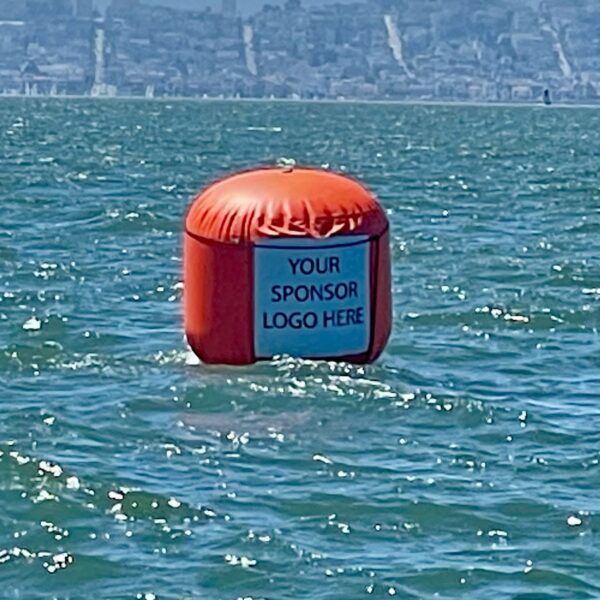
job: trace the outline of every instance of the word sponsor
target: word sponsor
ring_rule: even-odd
[[[313,357],[342,356],[364,353],[368,348],[370,332],[369,245],[367,236],[344,236],[327,240],[277,240],[262,242],[255,247],[255,350],[258,357],[268,357],[278,354]]]

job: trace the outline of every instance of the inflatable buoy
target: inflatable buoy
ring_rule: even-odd
[[[352,179],[332,172],[303,168],[267,168],[240,173],[214,183],[195,198],[186,217],[184,251],[184,304],[186,337],[193,351],[206,363],[244,365],[285,353],[297,357],[366,363],[375,360],[385,348],[391,329],[391,282],[388,220],[382,208],[364,187]]]

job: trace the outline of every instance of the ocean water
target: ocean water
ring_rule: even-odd
[[[330,104],[0,99],[0,584],[2,599],[113,598],[248,600],[405,598],[583,599],[600,597],[600,186],[600,110],[584,109]],[[239,168],[272,163],[283,157],[347,172],[359,177],[380,197],[392,224],[394,327],[389,347],[376,364],[365,367],[283,358],[246,368],[202,366],[185,347],[181,319],[181,237],[183,213],[193,193],[211,180]]]

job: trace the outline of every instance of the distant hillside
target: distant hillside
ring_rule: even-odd
[[[244,9],[242,19],[221,9],[222,0],[119,0],[112,3],[103,22],[93,20],[90,3],[79,3],[77,14],[73,14],[70,0],[0,0],[0,77],[0,93],[221,97],[336,98],[541,102],[546,90],[558,102],[600,102],[600,0],[357,0],[342,3],[338,0],[271,0],[278,8],[262,7],[264,0],[238,0],[238,7]]]

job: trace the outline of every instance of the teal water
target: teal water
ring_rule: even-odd
[[[423,598],[567,599],[600,597],[600,337],[600,193],[598,177],[600,111],[582,109],[403,106],[395,105],[223,103],[0,99],[0,585],[2,598],[294,599]],[[248,368],[205,367],[196,362],[183,343],[181,320],[181,232],[184,209],[195,190],[222,174],[285,157],[349,172],[365,181],[388,210],[393,230],[394,330],[389,347],[377,364],[365,368],[283,358]]]

